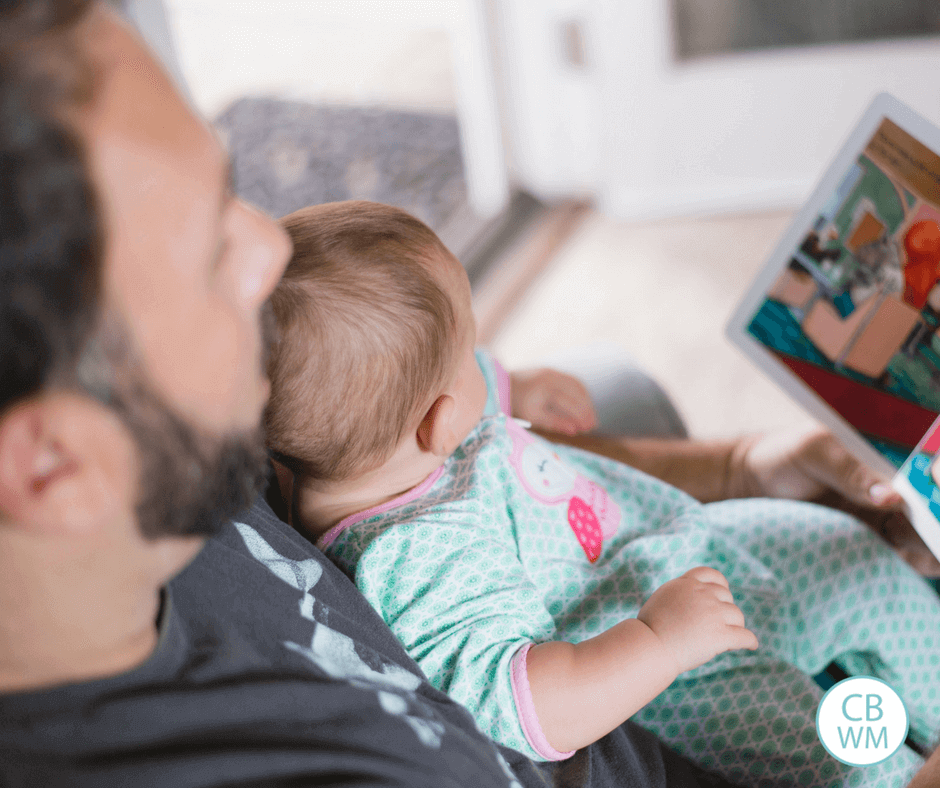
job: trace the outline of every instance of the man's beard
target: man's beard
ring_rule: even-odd
[[[78,367],[78,382],[86,392],[108,406],[122,421],[134,438],[140,462],[139,492],[135,510],[142,535],[149,540],[175,536],[212,536],[235,515],[249,507],[263,487],[267,469],[267,456],[260,426],[221,435],[211,435],[189,423],[174,411],[157,392],[130,349],[128,334],[120,320],[109,314],[107,324],[87,346]],[[269,302],[260,312],[262,369],[266,368],[268,355],[276,338],[276,326]]]
[[[142,535],[148,539],[176,536],[212,536],[235,515],[249,507],[262,488],[266,471],[266,454],[259,428],[217,436],[208,435],[189,424],[170,409],[145,382],[113,396],[110,404],[134,437],[141,466],[136,512]]]

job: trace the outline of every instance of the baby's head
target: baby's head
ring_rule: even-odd
[[[279,335],[267,365],[272,393],[264,416],[267,440],[276,457],[309,485],[351,481],[387,462],[405,442],[415,440],[419,449],[443,462],[479,420],[485,399],[485,385],[473,354],[475,331],[468,280],[461,265],[426,225],[400,209],[376,203],[353,201],[307,207],[280,220],[294,242],[294,254],[271,300]]]

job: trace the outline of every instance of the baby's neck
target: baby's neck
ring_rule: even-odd
[[[392,500],[418,485],[444,463],[443,459],[427,452],[416,456],[403,457],[397,452],[391,458],[380,466],[354,479],[324,484],[311,484],[301,477],[295,478],[297,507],[293,514],[295,518],[292,525],[316,540],[345,518]]]
[[[330,488],[326,489],[318,489],[305,486],[303,480],[299,480],[300,486],[297,497],[297,507],[291,514],[295,519],[293,525],[313,539],[317,539],[345,518],[378,505],[395,497],[395,493],[381,497],[370,496],[366,490],[350,490],[343,494]]]

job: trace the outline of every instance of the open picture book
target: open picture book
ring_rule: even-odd
[[[940,278],[940,130],[890,95],[880,94],[872,103],[749,289],[728,324],[728,338],[814,416],[831,429],[860,460],[889,477],[906,502],[909,517],[932,552],[940,558]]]

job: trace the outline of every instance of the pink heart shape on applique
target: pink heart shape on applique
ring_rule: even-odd
[[[574,495],[570,500],[567,514],[569,523],[577,539],[591,564],[598,559],[601,553],[603,540],[600,524],[594,511],[584,500]]]

